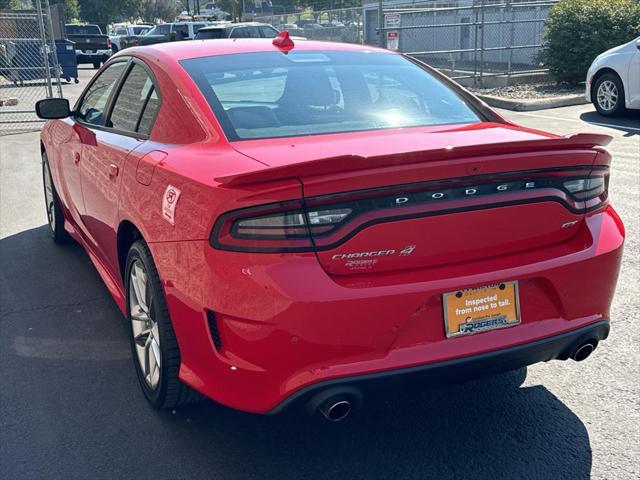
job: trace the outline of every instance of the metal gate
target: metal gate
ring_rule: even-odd
[[[34,108],[36,102],[42,98],[62,97],[60,82],[60,69],[57,58],[52,32],[51,14],[48,0],[33,0],[26,2],[20,2],[25,9],[0,9],[0,135],[36,130],[43,124],[36,116]]]

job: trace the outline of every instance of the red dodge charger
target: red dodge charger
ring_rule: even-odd
[[[233,408],[260,413],[277,412],[295,406],[321,411],[329,420],[339,420],[383,387],[442,384],[509,370],[552,359],[584,360],[608,334],[610,308],[619,270],[624,240],[624,225],[608,201],[609,164],[608,135],[582,134],[562,137],[513,125],[449,79],[415,59],[373,47],[288,39],[285,33],[275,38],[184,42],[129,49],[113,57],[92,80],[72,110],[65,99],[47,99],[36,105],[40,117],[50,119],[40,135],[47,216],[54,242],[74,239],[84,247],[128,322],[135,369],[145,396],[154,407],[169,408],[206,396]]]

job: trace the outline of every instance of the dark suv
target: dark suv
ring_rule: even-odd
[[[253,22],[246,22],[244,23],[236,23],[222,24],[201,28],[197,33],[194,39],[197,40],[215,39],[228,38],[273,38],[280,32],[275,28],[268,24]]]

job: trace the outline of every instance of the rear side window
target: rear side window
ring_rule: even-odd
[[[108,67],[100,74],[89,88],[83,98],[80,105],[76,110],[77,116],[80,120],[93,125],[102,125],[104,120],[105,109],[110,95],[117,81],[123,72],[128,63],[124,62],[118,62]]]
[[[140,119],[139,124],[137,131],[141,134],[148,135],[151,133],[151,129],[156,116],[159,110],[160,106],[160,102],[155,89],[152,89],[149,94],[147,102]]]
[[[147,34],[152,35],[168,35],[171,31],[171,25],[169,24],[159,24],[161,25],[157,25],[150,30]]]
[[[216,29],[214,30],[202,30],[198,32],[195,38],[199,40],[212,39],[218,39],[223,38],[225,37],[224,33],[224,29]]]
[[[278,30],[273,27],[269,26],[262,26],[258,27],[263,37],[267,38],[271,38],[276,36],[279,32]]]
[[[126,78],[115,101],[110,117],[108,126],[117,130],[125,132],[149,134],[158,106],[158,98],[154,91],[154,84],[144,68],[138,64],[134,64]],[[141,119],[146,118],[144,125],[144,131],[140,129]],[[151,97],[155,97],[150,107],[149,104]],[[149,114],[145,117],[146,109],[150,109]],[[155,111],[151,112],[155,107]]]
[[[247,38],[249,35],[246,27],[238,27],[233,29],[230,35],[230,38]]]
[[[203,23],[195,23],[197,24],[193,24],[193,28],[194,36],[202,27],[203,29],[206,25]]]

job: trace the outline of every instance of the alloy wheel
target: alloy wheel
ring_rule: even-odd
[[[154,317],[154,311],[152,290],[149,284],[149,278],[143,264],[140,260],[135,260],[130,269],[129,304],[132,330],[138,362],[148,387],[153,390],[157,388],[159,383],[162,365],[159,332],[157,321]]]
[[[598,86],[597,95],[597,100],[598,104],[603,110],[608,111],[615,109],[618,101],[618,89],[614,82],[610,80],[605,80]]]

